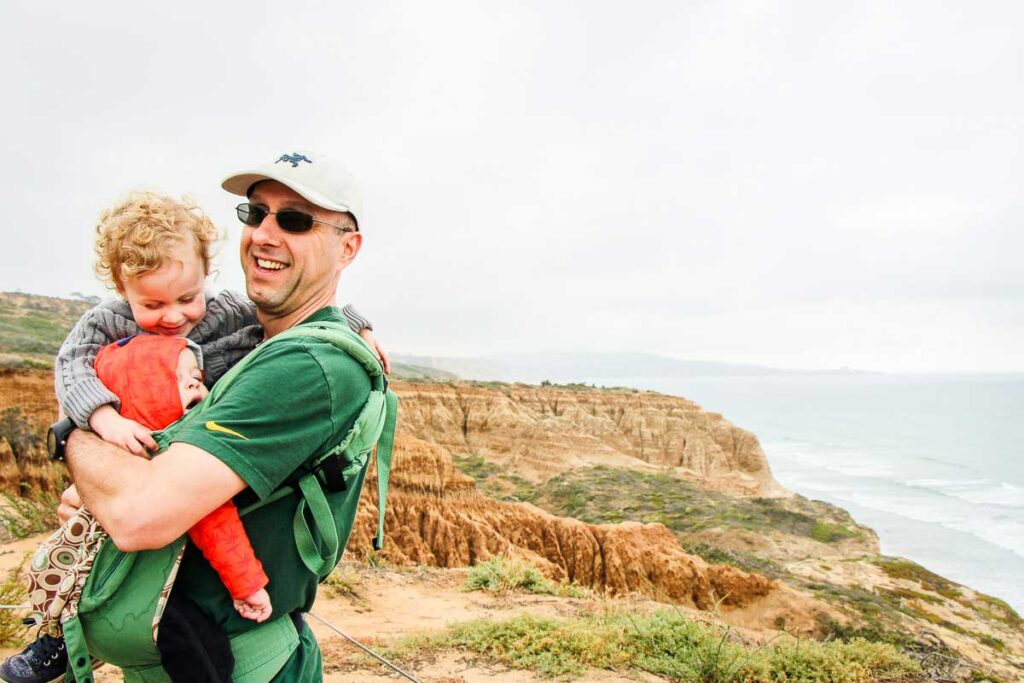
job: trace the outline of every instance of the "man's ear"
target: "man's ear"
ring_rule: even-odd
[[[358,232],[346,233],[342,235],[343,242],[339,257],[339,263],[342,269],[346,268],[354,260],[361,248],[362,240],[362,233]]]

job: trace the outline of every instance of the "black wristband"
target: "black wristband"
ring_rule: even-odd
[[[70,418],[66,417],[52,424],[48,431],[46,443],[49,458],[53,461],[63,461],[65,457],[67,442],[71,432],[77,427]]]

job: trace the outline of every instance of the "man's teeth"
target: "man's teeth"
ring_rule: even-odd
[[[284,268],[287,266],[284,264],[279,262],[263,259],[257,258],[256,261],[259,267],[266,269],[275,270],[279,270]]]

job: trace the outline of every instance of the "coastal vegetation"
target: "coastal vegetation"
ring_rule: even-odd
[[[499,595],[506,595],[519,591],[523,591],[536,594],[578,598],[588,598],[594,594],[588,589],[567,582],[555,583],[544,576],[536,567],[522,560],[503,557],[496,557],[470,567],[467,572],[465,587],[467,591],[480,590]]]
[[[423,635],[398,641],[389,650],[390,656],[410,661],[448,650],[467,651],[485,659],[514,668],[535,671],[547,677],[576,680],[594,668],[622,672],[645,672],[676,681],[708,683],[862,683],[923,681],[918,663],[889,645],[857,640],[849,642],[818,642],[782,637],[765,644],[749,643],[726,627],[705,624],[688,618],[677,610],[658,610],[646,613],[635,613],[611,607],[606,611],[567,618],[538,617],[528,614],[505,620],[481,619],[454,625],[437,634]]]
[[[0,609],[0,646],[6,647],[20,644],[24,638],[25,628],[21,618],[23,615],[16,611],[8,609]],[[20,575],[21,567],[9,572],[0,585],[0,605],[15,605],[22,604],[27,598],[27,591]]]
[[[737,529],[765,533],[775,530],[825,543],[834,543],[848,539],[863,539],[865,532],[844,511],[824,503],[804,499],[740,498],[697,487],[669,474],[655,474],[604,467],[569,471],[537,485],[478,456],[465,456],[452,459],[459,469],[476,480],[478,487],[487,495],[504,502],[529,502],[550,512],[597,524],[616,523],[624,521],[659,522],[677,534],[689,551],[712,563],[723,563],[776,578],[782,573],[780,567],[769,558],[757,553],[724,548],[696,539],[696,532],[711,529]]]

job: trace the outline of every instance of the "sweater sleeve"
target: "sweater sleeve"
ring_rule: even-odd
[[[373,326],[370,320],[359,313],[350,302],[343,307],[342,312],[352,330],[357,333],[364,328],[373,331]]]
[[[55,391],[59,402],[64,411],[79,427],[88,428],[88,419],[96,409],[107,404],[112,404],[118,410],[120,406],[118,398],[99,381],[94,369],[95,357],[101,347],[122,338],[137,334],[141,331],[133,319],[130,308],[126,302],[111,299],[85,313],[72,329],[63,343],[55,360]]]
[[[231,367],[251,351],[263,340],[264,334],[262,327],[258,324],[255,305],[241,294],[230,290],[225,290],[207,299],[207,308],[205,316],[189,335],[190,339],[200,345],[203,354],[204,382],[210,387]]]
[[[228,501],[201,520],[189,531],[189,536],[219,576],[233,598],[237,600],[245,599],[268,584],[269,580],[249,541],[235,505],[232,501]]]

